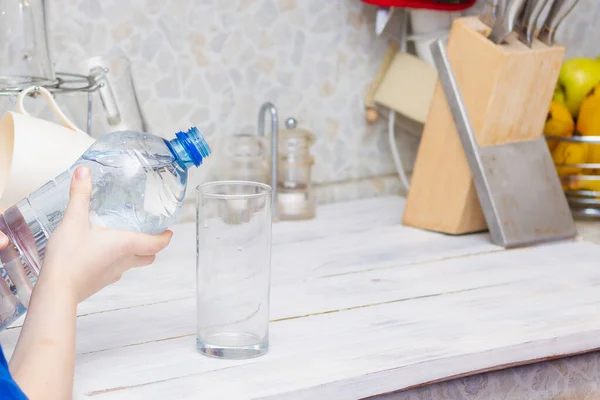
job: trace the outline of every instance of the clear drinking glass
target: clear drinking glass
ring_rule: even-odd
[[[264,183],[241,181],[218,181],[197,186],[197,351],[209,356],[231,359],[243,359],[255,357],[265,354],[268,348],[269,309],[271,256],[271,226],[272,188]]]

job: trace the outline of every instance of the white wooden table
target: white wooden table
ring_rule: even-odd
[[[505,251],[491,244],[487,234],[453,237],[401,226],[403,200],[397,196],[320,206],[316,220],[304,222],[280,222],[273,225],[272,296],[269,354],[246,361],[213,360],[195,352],[195,226],[191,222],[174,227],[174,240],[152,266],[127,272],[122,280],[79,306],[75,397],[103,400],[130,399],[356,399],[446,379],[600,348],[600,246],[578,240],[524,249]],[[19,332],[18,325],[0,334],[0,341],[10,356]]]

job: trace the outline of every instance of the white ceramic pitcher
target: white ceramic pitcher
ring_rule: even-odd
[[[5,112],[0,122],[0,211],[8,208],[70,167],[91,145],[95,140],[73,124],[60,109],[49,91],[45,88],[32,86],[20,92],[17,98],[17,112],[11,111]],[[52,110],[64,126],[32,116],[24,109],[24,97],[35,90],[48,101]]]

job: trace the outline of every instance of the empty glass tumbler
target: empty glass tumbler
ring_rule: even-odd
[[[197,192],[197,351],[209,356],[230,359],[244,359],[259,356],[267,352],[268,346],[271,255],[271,224],[272,191],[270,186],[262,183],[241,181],[221,181],[208,183],[198,186]]]

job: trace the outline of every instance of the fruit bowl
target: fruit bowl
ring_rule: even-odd
[[[555,158],[555,166],[568,202],[574,217],[585,219],[600,219],[600,163],[558,163]],[[565,144],[565,150],[572,152],[580,150],[589,153],[591,150],[595,152],[600,152],[600,136],[586,136],[574,135],[570,137],[564,137],[544,135],[552,152],[561,142]],[[575,158],[569,154],[564,158]]]
[[[600,219],[600,56],[596,59],[581,57],[570,58],[563,62],[543,130],[551,155],[574,217]]]

